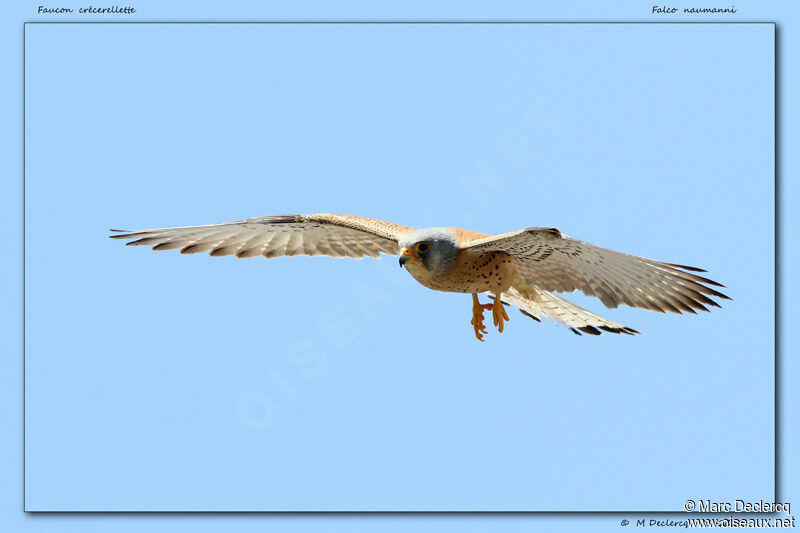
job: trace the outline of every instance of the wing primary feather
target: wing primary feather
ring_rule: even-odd
[[[162,242],[152,247],[153,250],[161,251],[162,250],[169,250],[183,247],[187,244],[185,240],[178,240],[174,241]]]
[[[697,272],[706,272],[708,271],[700,268],[683,265],[677,264],[668,263],[664,263],[664,264],[685,270]]]
[[[161,242],[161,238],[153,237],[146,237],[131,241],[126,243],[126,246],[132,246],[145,245]],[[121,235],[117,236],[112,236],[112,238],[124,238],[127,236]]]
[[[696,300],[705,304],[717,307],[718,308],[722,308],[718,303],[693,289],[687,287],[685,290],[690,293],[691,297]]]

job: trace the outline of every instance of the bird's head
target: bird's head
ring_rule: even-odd
[[[449,270],[455,259],[458,248],[457,240],[452,232],[444,228],[428,228],[411,233],[399,241],[399,263],[401,267],[405,266],[413,274],[413,270],[423,269],[435,277],[443,274]]]

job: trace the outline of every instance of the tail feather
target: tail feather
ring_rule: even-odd
[[[603,331],[614,333],[635,335],[639,332],[602,317],[564,299],[557,295],[538,288],[517,277],[509,290],[501,294],[501,302],[518,307],[523,314],[538,321],[545,317],[558,322],[564,325],[577,335],[581,335],[581,332],[593,335],[601,335]]]

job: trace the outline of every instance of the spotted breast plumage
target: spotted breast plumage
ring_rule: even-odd
[[[471,294],[473,306],[471,323],[476,337],[481,341],[487,331],[483,321],[483,310],[491,310],[494,324],[501,333],[508,318],[504,305],[514,305],[526,316],[538,321],[547,317],[561,323],[577,334],[600,335],[602,331],[635,335],[637,331],[599,316],[564,299],[556,294],[579,290],[589,296],[596,296],[609,308],[625,305],[662,312],[691,313],[720,305],[710,297],[730,299],[712,287],[724,286],[695,273],[705,271],[697,268],[657,261],[610,250],[568,237],[555,228],[530,228],[495,236],[458,228],[437,228],[417,229],[380,220],[340,214],[312,214],[267,216],[220,224],[130,231],[112,229],[112,238],[130,240],[129,245],[151,245],[156,250],[180,249],[181,253],[207,252],[212,256],[234,255],[239,258],[262,256],[267,258],[300,255],[324,255],[336,257],[378,257],[382,254],[397,255],[400,264],[422,285],[433,290]],[[493,303],[481,304],[479,293],[487,294]]]

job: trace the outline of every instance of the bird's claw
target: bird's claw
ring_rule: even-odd
[[[473,309],[473,317],[471,321],[471,325],[473,325],[474,331],[477,339],[483,342],[483,335],[487,333],[486,328],[483,322],[483,308],[479,307],[477,310]]]
[[[493,317],[494,326],[498,327],[499,332],[502,333],[504,329],[504,321],[508,321],[510,320],[504,306],[499,298],[495,298],[494,304],[491,306]]]
[[[494,303],[486,304],[480,304],[476,293],[473,293],[473,315],[471,323],[474,329],[475,335],[478,340],[484,342],[483,335],[488,333],[483,321],[483,314],[484,310],[492,310],[494,326],[498,327],[499,332],[503,332],[504,327],[503,323],[509,319],[502,303],[498,297],[495,297]]]

